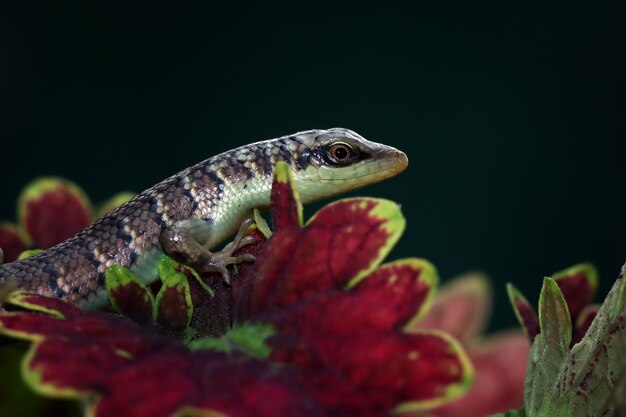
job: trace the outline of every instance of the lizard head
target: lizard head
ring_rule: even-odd
[[[396,175],[406,169],[408,162],[407,156],[402,152],[392,147],[367,140],[351,130],[340,128],[309,131],[297,134],[296,139],[302,146],[298,146],[296,168],[294,175],[302,199],[305,203],[345,192],[387,179]]]

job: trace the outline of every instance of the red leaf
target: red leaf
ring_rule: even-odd
[[[191,319],[192,312],[190,300],[183,284],[175,286],[167,287],[163,286],[159,294],[157,309],[157,323],[162,327],[174,333],[181,333],[186,329]]]
[[[248,416],[271,417],[279,415],[321,416],[319,409],[285,375],[271,370],[269,364],[244,358],[207,351],[192,351],[171,339],[145,333],[134,323],[124,318],[101,312],[89,312],[60,301],[33,295],[14,294],[9,297],[9,302],[45,310],[59,306],[66,318],[51,315],[42,313],[20,312],[0,314],[0,328],[3,333],[36,341],[25,368],[26,379],[37,391],[57,396],[80,397],[90,392],[98,393],[94,408],[96,417],[112,417],[122,414],[132,417],[165,417],[184,410],[204,410],[231,416]]]
[[[23,235],[19,231],[17,226],[13,224],[4,222],[0,222],[0,247],[4,254],[4,262],[11,262],[16,260],[21,253],[27,249],[27,244]]]
[[[318,340],[298,340],[294,346],[284,345],[279,337],[271,339],[274,346],[272,357],[275,361],[297,364],[312,371],[301,374],[299,381],[325,409],[335,409],[331,415],[354,415],[361,408],[351,409],[356,405],[366,405],[371,412],[381,413],[396,407],[405,411],[436,406],[461,393],[466,389],[471,379],[470,366],[458,343],[440,332],[424,332],[412,334],[381,332],[372,332]],[[343,398],[337,398],[335,388],[351,386],[353,392],[342,392]],[[315,369],[322,370],[317,376]],[[320,378],[324,380],[324,384],[319,383]]]
[[[170,265],[166,275],[159,263],[163,284],[157,300],[160,317],[170,323],[183,316],[191,320],[191,300],[201,301],[202,307],[193,311],[210,311],[211,302],[203,302],[198,289],[208,283],[215,289],[217,301],[231,298],[238,310],[221,310],[231,321],[250,319],[252,339],[199,340],[194,349],[226,346],[229,354],[189,349],[171,339],[149,333],[125,319],[107,314],[63,307],[40,298],[20,306],[42,312],[17,312],[0,314],[0,329],[7,334],[36,341],[25,372],[34,388],[52,395],[79,396],[90,391],[92,409],[87,412],[99,417],[119,416],[121,410],[130,417],[165,416],[182,413],[236,416],[377,416],[434,408],[466,391],[473,375],[471,364],[457,340],[437,331],[415,329],[415,324],[431,301],[437,278],[433,267],[425,261],[413,259],[395,262],[376,269],[402,233],[405,223],[398,206],[390,201],[364,198],[343,200],[322,208],[305,227],[301,227],[299,207],[286,166],[278,166],[273,198],[277,232],[263,245],[255,263],[240,265],[234,273],[232,287],[226,288],[216,275],[207,275],[188,288],[180,271]],[[255,360],[233,348],[238,342],[274,362]],[[186,314],[165,314],[178,305]]]
[[[395,204],[382,200],[360,198],[340,201],[326,206],[319,211],[303,229],[291,228],[275,233],[266,245],[256,264],[256,282],[253,289],[250,312],[253,314],[263,309],[274,308],[293,303],[324,290],[334,288],[343,288],[351,282],[355,283],[374,269],[395,243],[399,237],[404,227],[404,220]]]
[[[325,338],[383,331],[400,331],[418,317],[433,294],[437,279],[434,267],[426,261],[418,259],[407,259],[383,265],[354,287],[351,291],[337,290],[330,290],[299,303],[284,308],[270,316],[259,316],[258,320],[269,320],[283,332],[290,334],[296,334],[304,338]]]
[[[300,381],[326,409],[333,410],[332,415],[365,415],[369,413],[381,413],[396,407],[409,410],[437,405],[459,395],[467,386],[471,378],[471,367],[457,342],[434,331],[415,331],[407,335],[403,329],[412,325],[432,296],[437,279],[434,267],[423,260],[408,259],[382,266],[349,290],[331,288],[311,298],[259,315],[257,319],[272,323],[280,332],[267,341],[272,347],[272,360],[293,364],[303,370]]]
[[[212,289],[213,294],[208,293],[189,272],[189,270],[183,270],[189,280],[193,307],[193,313],[191,325],[198,337],[208,336],[219,337],[228,331],[235,320],[235,311],[239,311],[241,321],[248,316],[245,305],[242,301],[249,298],[252,282],[244,278],[250,276],[255,264],[251,262],[245,262],[229,268],[231,279],[231,285],[225,284],[221,275],[216,273],[205,273],[201,275],[203,283]],[[257,229],[252,229],[248,235],[255,237],[256,241],[237,250],[233,255],[251,254],[258,258],[264,246],[267,238]]]
[[[32,182],[25,188],[20,197],[18,207],[20,223],[31,237],[35,248],[46,249],[70,237],[90,224],[92,216],[91,206],[84,192],[75,184],[66,180],[58,178],[42,178]]]
[[[489,337],[479,345],[470,350],[469,356],[475,368],[476,378],[472,387],[463,397],[432,412],[439,417],[480,417],[519,408],[523,405],[523,394],[524,380],[530,345],[527,337],[520,331],[512,331],[495,336]]]
[[[445,331],[457,338],[464,343],[468,342],[477,337],[486,327],[492,301],[491,287],[487,278],[479,273],[469,273],[456,278],[442,287],[435,298],[433,304],[424,318],[418,324],[418,328],[432,328]]]
[[[592,322],[595,318],[600,308],[601,305],[593,304],[585,307],[580,313],[575,323],[574,323],[572,339],[571,346],[577,343],[583,338],[590,326]]]
[[[557,283],[562,292],[564,297],[567,302],[572,320],[575,322],[582,310],[593,300],[597,288],[598,278],[598,273],[594,266],[590,264],[579,264],[557,273],[553,274],[553,278]]]
[[[535,336],[540,333],[540,327],[538,319],[534,309],[522,294],[512,284],[508,284],[507,289],[511,303],[518,320],[524,329],[531,341],[534,340]]]
[[[290,168],[285,162],[278,162],[274,169],[274,180],[272,186],[271,196],[272,208],[272,216],[274,231],[277,232],[285,228],[294,227],[299,227],[302,223],[302,208],[293,179]]]
[[[110,301],[115,310],[127,317],[140,324],[146,326],[152,324],[155,318],[155,302],[151,292],[127,269],[118,265],[114,265],[106,271],[106,277],[105,282]]]

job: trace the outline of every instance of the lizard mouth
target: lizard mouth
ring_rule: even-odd
[[[404,171],[408,166],[408,159],[405,153],[399,150],[390,147],[389,149],[381,152],[375,158],[376,163],[381,164],[381,171],[388,172],[390,176],[394,176]]]

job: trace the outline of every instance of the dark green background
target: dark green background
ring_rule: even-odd
[[[410,167],[402,176],[358,192],[400,201],[409,226],[392,257],[421,256],[434,262],[444,280],[469,269],[482,269],[497,281],[497,327],[515,323],[505,300],[504,282],[513,281],[535,301],[542,277],[579,261],[593,260],[600,269],[603,295],[626,258],[625,225],[624,111],[626,62],[626,23],[624,9],[589,1],[583,6],[565,2],[467,2],[463,5],[431,0],[407,8],[391,2],[357,3],[327,7],[290,4],[272,8],[266,4],[228,8],[203,2],[159,8],[147,3],[143,6],[108,6],[84,3],[68,5],[30,5],[20,9],[0,5],[0,53],[1,217],[14,218],[15,197],[26,181],[37,175],[61,175],[78,181],[95,201],[101,200],[122,189],[141,190],[191,164],[238,145],[311,128],[348,127],[370,139],[400,147],[410,156]]]

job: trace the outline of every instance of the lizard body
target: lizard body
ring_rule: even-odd
[[[303,204],[361,187],[393,176],[406,168],[407,159],[405,154],[391,147],[368,141],[350,130],[336,128],[327,130],[313,130],[247,145],[210,158],[180,172],[146,190],[67,240],[34,256],[0,266],[0,284],[13,279],[19,288],[67,300],[82,306],[96,307],[106,302],[104,279],[106,269],[115,263],[129,268],[146,283],[156,279],[156,261],[164,253],[184,258],[196,249],[202,254],[213,255],[207,251],[222,242],[237,229],[253,208],[269,207],[273,165],[279,160],[290,164]],[[225,265],[218,265],[216,270],[225,270]]]

